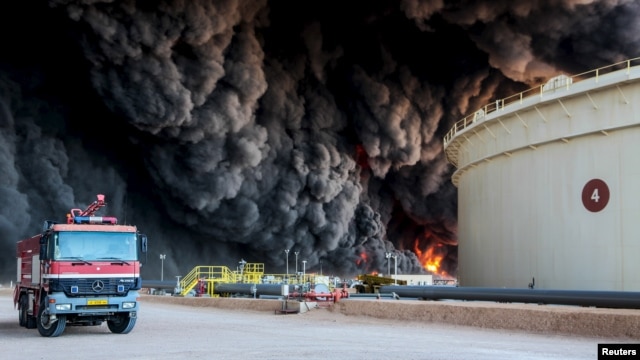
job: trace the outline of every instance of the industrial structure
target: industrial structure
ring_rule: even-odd
[[[640,186],[640,61],[640,57],[573,76],[559,76],[538,87],[494,102],[456,123],[443,140],[447,160],[457,168],[451,180],[458,187],[458,285],[467,287],[526,288],[613,291],[640,291]]]
[[[251,263],[241,260],[237,269],[233,270],[226,266],[196,266],[186,275],[177,281],[176,288],[176,294],[180,296],[232,297],[239,296],[249,297],[274,296],[291,297],[313,299],[320,297],[324,300],[329,299],[333,301],[342,297],[348,297],[342,291],[343,285],[338,286],[338,279],[313,273],[277,274],[265,274],[263,263]]]
[[[234,271],[225,266],[197,266],[184,278],[173,284],[163,281],[145,280],[142,285],[153,294],[167,295],[164,290],[172,286],[175,296],[185,297],[234,298],[249,298],[265,300],[281,300],[281,304],[274,312],[281,314],[297,313],[324,305],[330,305],[345,299],[388,299],[485,301],[505,303],[517,302],[524,303],[567,305],[591,307],[640,309],[640,292],[622,291],[535,289],[533,284],[529,284],[529,288],[458,287],[456,283],[436,281],[432,284],[426,284],[428,278],[421,277],[411,278],[416,285],[408,284],[406,280],[382,276],[378,274],[362,274],[349,281],[315,274],[294,275],[284,274],[264,274],[264,265],[260,263],[247,263],[242,260],[240,267]],[[154,291],[158,288],[163,290],[159,292]],[[248,269],[246,275],[244,268]]]

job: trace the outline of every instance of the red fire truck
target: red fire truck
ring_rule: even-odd
[[[147,252],[147,237],[131,225],[118,225],[116,217],[104,216],[95,216],[96,211],[106,205],[103,195],[98,195],[96,200],[86,210],[71,209],[65,224],[45,220],[42,233],[17,243],[17,282],[14,292],[14,305],[19,310],[19,326],[37,329],[42,336],[53,337],[61,335],[67,325],[101,325],[105,320],[110,331],[114,333],[127,334],[134,328],[139,310],[139,291],[143,285],[140,274],[141,256]]]

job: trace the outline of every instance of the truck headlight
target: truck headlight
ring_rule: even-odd
[[[70,311],[71,309],[71,304],[56,304],[55,306],[56,310],[61,311]]]
[[[123,302],[122,304],[122,308],[125,309],[131,309],[135,308],[136,304],[136,302]]]

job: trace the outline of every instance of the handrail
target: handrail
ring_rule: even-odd
[[[626,68],[628,74],[633,63],[638,63],[635,65],[640,65],[640,57],[630,59],[571,76],[561,76],[553,78],[548,82],[502,99],[497,100],[484,106],[473,113],[456,122],[443,139],[443,143],[445,148],[459,132],[474,124],[480,119],[491,113],[505,108],[505,106],[516,103],[522,104],[525,98],[529,98],[533,96],[541,96],[546,92],[554,91],[561,87],[565,87],[568,91],[574,83],[590,79],[594,79],[597,84],[601,75]],[[557,85],[552,87],[551,80],[559,80]]]
[[[222,282],[234,282],[236,276],[227,266],[196,266],[186,275],[180,280],[181,295],[184,296],[190,292],[198,283],[199,279],[206,279],[210,281],[214,280]]]

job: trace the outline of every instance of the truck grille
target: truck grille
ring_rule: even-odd
[[[132,278],[92,278],[90,279],[67,279],[53,280],[50,282],[50,286],[53,291],[63,291],[66,295],[71,297],[75,296],[98,295],[125,295],[130,289],[137,289],[136,283],[136,279]]]

